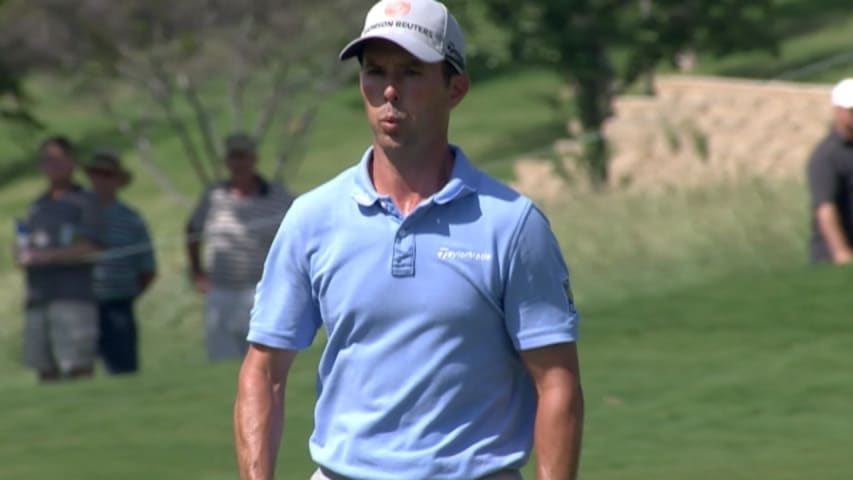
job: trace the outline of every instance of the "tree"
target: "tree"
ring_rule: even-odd
[[[29,110],[29,99],[24,90],[22,83],[22,72],[11,65],[7,60],[11,46],[0,43],[0,119],[31,127],[40,126]],[[5,0],[0,0],[0,8],[4,4]]]
[[[66,73],[82,93],[100,102],[103,112],[111,117],[121,132],[137,146],[143,164],[159,185],[176,197],[182,196],[155,160],[151,148],[153,132],[165,129],[179,139],[184,155],[201,184],[207,186],[222,176],[220,143],[227,130],[241,130],[254,134],[259,143],[273,143],[275,152],[274,179],[283,180],[286,167],[300,158],[321,102],[346,78],[347,71],[337,60],[337,48],[358,29],[361,15],[353,13],[360,7],[358,0],[222,0],[130,0],[119,2],[108,0],[9,0],[0,10],[0,29],[2,36],[14,38],[23,56],[33,67]]]
[[[737,0],[639,0],[635,3],[617,0],[530,0],[523,2],[511,0],[481,0],[490,19],[507,31],[507,46],[514,60],[542,64],[558,70],[573,87],[576,110],[582,129],[583,159],[593,185],[603,187],[607,181],[607,143],[602,133],[605,121],[611,114],[611,101],[614,95],[624,90],[663,61],[673,61],[677,54],[687,49],[719,55],[745,49],[774,49],[777,42],[769,20],[773,0],[759,0],[748,2]]]

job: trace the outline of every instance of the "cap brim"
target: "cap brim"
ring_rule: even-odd
[[[378,33],[358,38],[352,41],[340,52],[339,57],[342,61],[356,56],[360,54],[364,47],[366,42],[372,40],[386,40],[396,44],[407,51],[420,60],[427,63],[437,63],[445,60],[444,56],[420,41],[404,36]]]

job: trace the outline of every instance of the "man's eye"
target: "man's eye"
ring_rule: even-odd
[[[422,73],[420,69],[412,68],[406,70],[406,75],[415,76],[421,75],[421,73]]]

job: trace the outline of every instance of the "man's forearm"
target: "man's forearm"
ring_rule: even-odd
[[[64,264],[87,263],[92,263],[97,260],[96,255],[98,251],[96,246],[87,241],[64,247],[42,249],[36,254],[34,263],[39,264]]]
[[[831,204],[823,204],[817,207],[816,215],[818,226],[834,261],[849,261],[853,255],[853,250],[850,243],[842,228],[839,214],[836,207]]]
[[[239,470],[241,480],[272,480],[283,428],[284,406],[284,383],[275,383],[269,372],[245,364],[240,375],[234,418],[235,436]]]
[[[584,403],[582,388],[578,385],[572,389],[556,389],[540,394],[538,404],[535,428],[535,447],[537,455],[537,480],[575,480],[578,474],[582,437],[584,414]]]
[[[187,241],[187,252],[190,269],[192,274],[198,274],[202,273],[201,257],[200,253],[201,249],[201,244],[199,240],[190,237]]]

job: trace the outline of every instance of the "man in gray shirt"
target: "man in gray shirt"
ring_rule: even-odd
[[[72,181],[76,164],[72,144],[65,137],[57,136],[45,140],[40,147],[40,166],[48,182],[48,189],[32,205],[24,223],[28,234],[25,242],[19,244],[17,254],[18,265],[26,271],[26,314],[24,332],[24,360],[26,365],[36,370],[41,381],[87,377],[92,375],[95,359],[98,333],[97,314],[92,285],[92,273],[99,235],[99,220],[95,198]]]
[[[853,79],[846,79],[837,84],[832,92],[832,102],[834,109],[834,121],[832,129],[816,148],[808,164],[807,173],[811,196],[812,222],[812,231],[810,248],[812,261],[816,263],[828,262],[842,264],[853,262]]]

